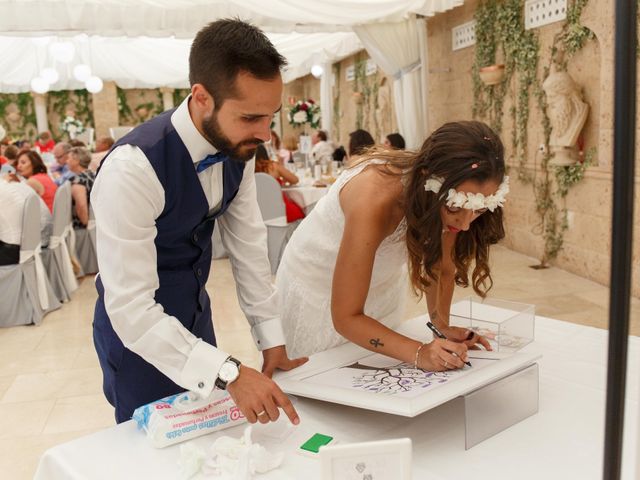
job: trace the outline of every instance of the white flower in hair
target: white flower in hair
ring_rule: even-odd
[[[443,181],[442,179],[435,177],[430,177],[425,183],[425,191],[430,191],[435,193],[439,193],[441,186],[442,188]]]
[[[502,201],[503,203],[504,199],[501,201],[498,197],[497,195],[492,195],[488,197],[486,197],[485,204],[487,209],[491,212],[492,212],[498,207],[502,206]]]
[[[467,202],[464,206],[465,208],[476,211],[486,208],[485,203],[485,196],[481,193],[467,193]]]
[[[449,189],[447,198],[446,202],[447,206],[452,207],[456,207],[460,208],[464,207],[464,206],[467,201],[467,194],[464,192],[459,192],[454,189]]]

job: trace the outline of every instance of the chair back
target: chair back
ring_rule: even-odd
[[[54,198],[53,215],[53,223],[52,236],[61,236],[66,228],[72,221],[72,205],[71,186],[70,182],[64,182],[57,190]]]
[[[264,173],[256,173],[255,176],[258,204],[264,221],[283,218],[286,224],[286,209],[282,194],[282,190],[280,185],[275,178],[268,174]]]
[[[29,195],[25,201],[23,210],[22,233],[20,249],[28,251],[35,250],[39,243],[41,243],[41,231],[40,198],[36,195]]]
[[[88,148],[92,147],[94,143],[94,132],[95,132],[94,128],[90,127],[87,127],[82,133],[75,135],[75,139],[84,142],[87,147]]]
[[[116,141],[131,131],[135,127],[131,126],[118,126],[114,127],[109,127],[110,136]]]

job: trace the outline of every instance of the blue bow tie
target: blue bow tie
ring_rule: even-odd
[[[202,160],[198,163],[196,169],[197,173],[200,173],[205,170],[209,167],[217,163],[222,162],[230,158],[221,152],[217,152],[216,154],[209,155]]]

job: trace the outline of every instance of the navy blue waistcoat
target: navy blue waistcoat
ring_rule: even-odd
[[[212,215],[188,150],[171,123],[172,109],[141,125],[119,140],[114,146],[128,144],[138,146],[149,160],[164,190],[165,204],[161,215],[156,219],[157,235],[155,241],[159,287],[155,294],[155,299],[168,315],[176,317],[189,331],[212,345],[216,345],[211,316],[210,301],[205,289],[212,258],[212,235],[216,217],[223,213],[237,194],[244,170],[245,163],[229,159],[223,163],[223,195],[221,208]],[[124,347],[112,327],[104,306],[104,290],[99,276],[96,282],[98,293],[94,318],[94,341],[104,376],[104,391],[107,398],[116,409],[116,421],[127,421],[136,407],[183,390],[139,356]]]

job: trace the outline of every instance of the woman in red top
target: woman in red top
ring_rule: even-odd
[[[44,153],[51,152],[55,146],[55,143],[51,136],[51,133],[47,131],[43,131],[38,137],[35,143],[34,147],[38,148],[40,153]]]
[[[53,180],[48,176],[46,167],[42,159],[38,153],[30,150],[26,150],[19,153],[16,169],[17,174],[25,178],[27,185],[31,186],[43,200],[53,214],[53,205],[55,194],[57,187]],[[12,179],[19,180],[14,175]]]
[[[271,161],[266,149],[263,145],[259,145],[256,151],[255,158],[255,173],[266,173],[272,176],[279,182],[281,186],[286,182],[292,185],[298,183],[299,180],[297,176],[288,170],[281,164],[275,161]],[[286,209],[287,222],[290,223],[306,217],[301,207],[293,201],[283,192],[283,197]]]

